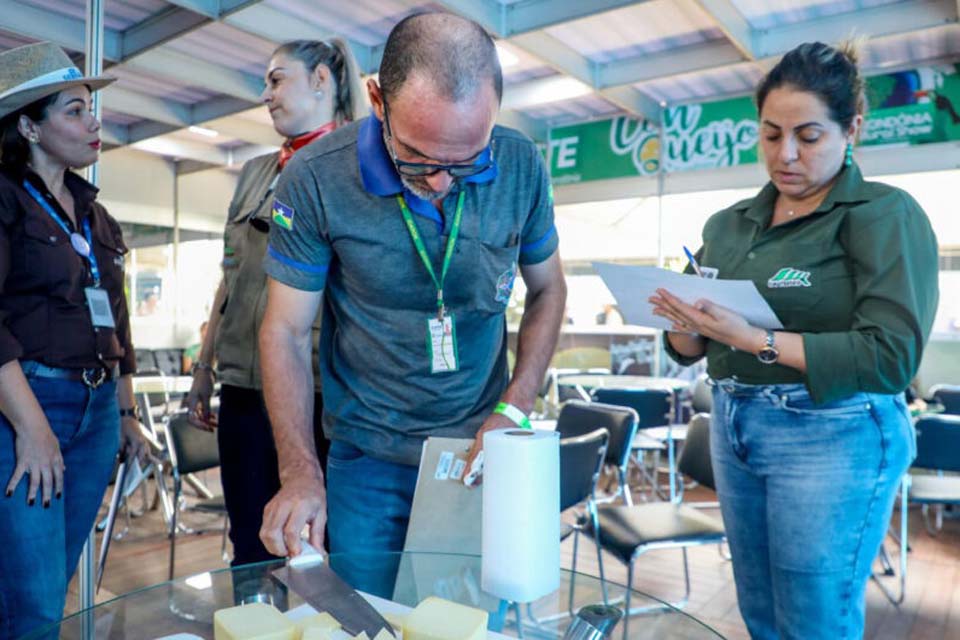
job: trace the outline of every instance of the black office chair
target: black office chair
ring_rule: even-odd
[[[960,415],[960,385],[937,384],[930,389],[930,397],[937,403],[943,405],[944,409],[944,413],[952,415]]]
[[[169,580],[174,578],[176,536],[179,525],[180,506],[182,498],[182,477],[187,474],[199,472],[219,466],[219,455],[216,433],[201,430],[189,424],[186,413],[179,413],[163,424],[168,445],[173,481],[172,514],[170,528]],[[191,510],[209,513],[222,514],[224,518],[221,547],[221,555],[225,554],[226,536],[228,523],[226,509],[223,496],[219,495],[209,499],[202,499],[191,505]]]
[[[575,576],[578,553],[579,535],[581,531],[588,530],[593,532],[599,560],[600,550],[599,541],[596,536],[599,530],[596,513],[596,487],[605,462],[610,432],[604,428],[598,428],[592,432],[582,435],[560,439],[560,508],[562,512],[582,504],[584,508],[583,512],[577,514],[573,524],[563,524],[561,528],[561,541],[573,534],[572,563],[571,570]],[[568,607],[568,614],[573,617],[573,589],[570,588]],[[601,583],[605,591],[605,584],[601,566]]]
[[[675,399],[672,391],[665,389],[635,389],[595,388],[592,393],[594,401],[633,408],[638,414],[638,428],[632,448],[637,454],[637,461],[642,473],[651,484],[654,496],[660,494],[658,477],[660,456],[661,451],[666,450],[668,459],[669,493],[671,499],[677,495],[682,495],[682,484],[677,483],[676,470],[676,444],[686,439],[686,425],[672,425],[675,414]],[[645,467],[644,453],[653,452],[653,462],[649,470]]]
[[[628,637],[627,629],[629,616],[652,611],[662,607],[647,607],[630,610],[630,588],[633,582],[634,562],[647,551],[678,548],[682,550],[685,590],[683,598],[669,605],[681,609],[687,602],[691,591],[687,551],[689,547],[722,543],[726,539],[722,522],[689,505],[673,502],[657,502],[632,506],[602,505],[597,506],[598,537],[600,546],[628,565],[628,571],[625,609],[628,614],[624,619],[624,640]],[[696,479],[705,486],[713,487],[712,466],[706,466],[709,459],[709,418],[701,414],[691,419],[688,441],[681,454],[678,465],[680,471]]]
[[[629,463],[632,442],[636,431],[637,419],[636,412],[628,407],[614,406],[601,403],[575,400],[564,404],[558,417],[556,429],[562,439],[582,436],[593,432],[598,429],[605,429],[609,434],[604,463],[616,469],[618,484],[617,490],[612,496],[600,500],[600,502],[610,502],[621,496],[627,504],[632,504],[632,498],[627,480],[627,467]]]
[[[871,575],[885,596],[894,604],[900,604],[904,600],[906,583],[908,544],[908,508],[910,502],[921,504],[925,526],[930,535],[937,535],[942,527],[942,509],[944,505],[960,505],[960,476],[955,475],[945,476],[944,472],[960,473],[960,416],[940,414],[922,417],[915,424],[917,436],[917,455],[908,473],[904,477],[901,488],[899,548],[899,593],[895,594],[884,584],[876,574]],[[886,550],[881,548],[881,558],[884,562],[884,575],[891,576],[895,574],[886,557]],[[929,506],[937,506],[936,524],[932,525],[929,519]],[[925,473],[914,473],[921,469]]]

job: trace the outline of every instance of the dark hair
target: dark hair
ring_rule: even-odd
[[[820,42],[802,44],[787,53],[765,77],[757,88],[756,97],[758,111],[762,111],[764,102],[770,91],[785,85],[817,95],[828,108],[831,119],[845,129],[850,126],[856,115],[863,114],[866,108],[864,87],[865,83],[857,67],[857,45],[853,42],[846,42],[836,48]]]
[[[502,98],[503,85],[501,69],[494,41],[478,23],[448,13],[432,12],[412,14],[400,21],[391,31],[385,44],[379,72],[379,82],[383,95],[388,98],[396,95],[410,75],[418,71],[426,73],[440,94],[456,102],[475,94],[483,82],[492,80],[498,101]]]
[[[334,118],[339,124],[357,119],[363,115],[363,95],[358,68],[347,43],[335,37],[328,42],[309,40],[297,40],[284,43],[275,50],[273,55],[284,55],[301,61],[305,66],[308,73],[312,74],[321,63],[329,68],[336,87],[334,98]]]
[[[18,127],[21,115],[27,116],[31,121],[38,123],[46,119],[49,106],[55,103],[59,95],[59,92],[46,97],[39,99],[4,117],[0,121],[0,163],[16,170],[21,171],[25,168],[30,156],[30,147],[28,142],[21,134]]]

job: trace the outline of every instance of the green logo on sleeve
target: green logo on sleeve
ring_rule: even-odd
[[[783,267],[775,275],[768,280],[767,284],[768,288],[811,287],[810,276],[810,272],[804,271],[789,267]]]

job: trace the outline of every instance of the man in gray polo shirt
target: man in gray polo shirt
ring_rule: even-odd
[[[378,83],[370,79],[368,89],[375,116],[342,128],[300,151],[284,171],[278,186],[265,268],[269,277],[268,304],[260,335],[265,398],[277,441],[282,489],[266,508],[261,536],[268,549],[279,555],[298,554],[300,530],[309,523],[312,544],[319,548],[327,517],[332,552],[400,550],[403,544],[423,440],[429,436],[476,437],[475,451],[484,431],[526,422],[556,343],[566,301],[549,179],[539,151],[526,136],[495,125],[503,84],[494,44],[478,24],[447,14],[422,14],[402,20],[391,33],[385,47]],[[309,427],[311,402],[310,326],[321,300],[324,307],[319,358],[325,393],[324,428],[332,442],[325,495]],[[518,270],[528,289],[513,378],[507,375],[505,311]]]

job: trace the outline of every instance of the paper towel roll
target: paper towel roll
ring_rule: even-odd
[[[559,436],[555,431],[523,430],[515,428],[488,432],[484,436],[483,500],[482,521],[482,589],[495,596],[516,602],[531,602],[558,589],[560,577],[559,448]]]

